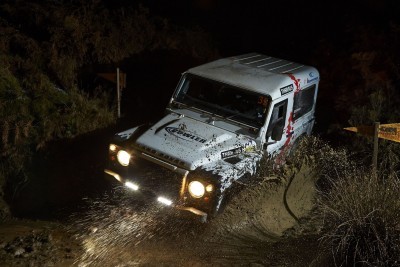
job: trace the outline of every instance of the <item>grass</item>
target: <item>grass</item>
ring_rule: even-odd
[[[320,139],[310,136],[303,141],[295,152],[292,161],[296,165],[299,158],[308,162],[317,172],[319,176],[318,191],[314,216],[315,221],[322,222],[321,243],[327,253],[324,258],[333,258],[333,266],[395,266],[400,264],[400,181],[395,172],[382,171],[377,174],[357,163],[345,149],[334,149]]]
[[[334,266],[400,266],[400,180],[394,169],[383,168],[377,174],[361,163],[345,149],[336,149],[320,139],[312,136],[304,139],[293,153],[288,157],[286,165],[293,165],[299,167],[305,163],[318,174],[318,190],[316,198],[316,206],[312,216],[312,222],[321,224],[320,240],[324,252],[320,259],[324,261],[323,265],[330,264]],[[263,172],[271,172],[269,168]]]
[[[319,214],[324,220],[325,232],[322,239],[324,244],[331,250],[334,257],[336,266],[394,266],[400,264],[400,202],[399,198],[400,192],[400,182],[397,176],[382,177],[368,171],[359,170],[337,179],[330,179],[331,187],[330,192],[320,192],[318,207]]]

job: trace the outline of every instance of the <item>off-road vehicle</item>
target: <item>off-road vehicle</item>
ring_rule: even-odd
[[[161,203],[205,217],[217,214],[223,204],[226,197],[235,185],[243,179],[251,179],[263,155],[267,154],[275,157],[278,162],[285,155],[301,136],[310,134],[315,120],[314,114],[319,80],[319,74],[316,68],[284,60],[255,53],[252,53],[218,60],[192,68],[184,72],[166,109],[165,116],[155,123],[141,125],[116,134],[109,148],[109,156],[105,173],[113,177],[123,184],[135,191],[141,191],[153,197]]]

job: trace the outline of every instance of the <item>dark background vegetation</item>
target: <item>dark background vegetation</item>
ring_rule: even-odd
[[[12,215],[49,218],[59,208],[73,205],[81,196],[101,188],[102,165],[106,154],[108,140],[114,132],[161,115],[180,75],[185,69],[214,59],[251,52],[257,52],[314,66],[320,71],[321,79],[317,105],[317,122],[314,132],[335,146],[346,146],[353,156],[368,166],[371,159],[371,140],[342,132],[342,128],[351,125],[400,122],[400,55],[398,51],[400,44],[400,5],[395,1],[300,1],[157,0],[139,1],[117,0],[111,1],[87,0],[6,1],[0,3],[0,176],[1,194],[11,207]],[[113,72],[118,67],[127,74],[127,87],[122,93],[122,118],[117,120],[115,110],[115,85],[99,77],[98,72]],[[396,143],[380,141],[380,164],[382,173],[398,173],[399,147]],[[2,205],[1,216],[8,217],[7,205]]]

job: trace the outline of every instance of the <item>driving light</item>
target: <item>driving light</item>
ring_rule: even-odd
[[[172,201],[163,197],[158,197],[158,198],[157,200],[162,203],[168,206],[170,206],[172,203]]]
[[[113,144],[110,144],[109,146],[109,150],[113,152],[115,152],[117,148],[117,146]]]
[[[203,196],[205,192],[205,188],[204,186],[201,182],[197,181],[193,181],[189,183],[188,189],[191,196],[195,198],[199,198]]]
[[[214,185],[210,184],[208,185],[207,185],[205,189],[206,189],[207,192],[212,192],[213,190],[213,186]]]
[[[129,182],[125,182],[125,186],[126,186],[131,189],[135,191],[137,191],[139,189],[138,185],[137,185],[133,183],[128,181]]]
[[[129,164],[129,163],[131,156],[129,153],[123,150],[120,150],[117,154],[117,158],[119,163],[123,166],[128,166]]]

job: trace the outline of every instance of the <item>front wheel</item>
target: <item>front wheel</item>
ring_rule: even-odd
[[[246,173],[239,179],[232,184],[230,188],[226,189],[224,193],[219,197],[218,201],[216,201],[216,206],[213,210],[213,211],[209,216],[211,219],[216,217],[223,213],[226,208],[235,196],[237,196],[241,190],[242,190],[246,187],[251,183],[251,177],[250,173]]]

